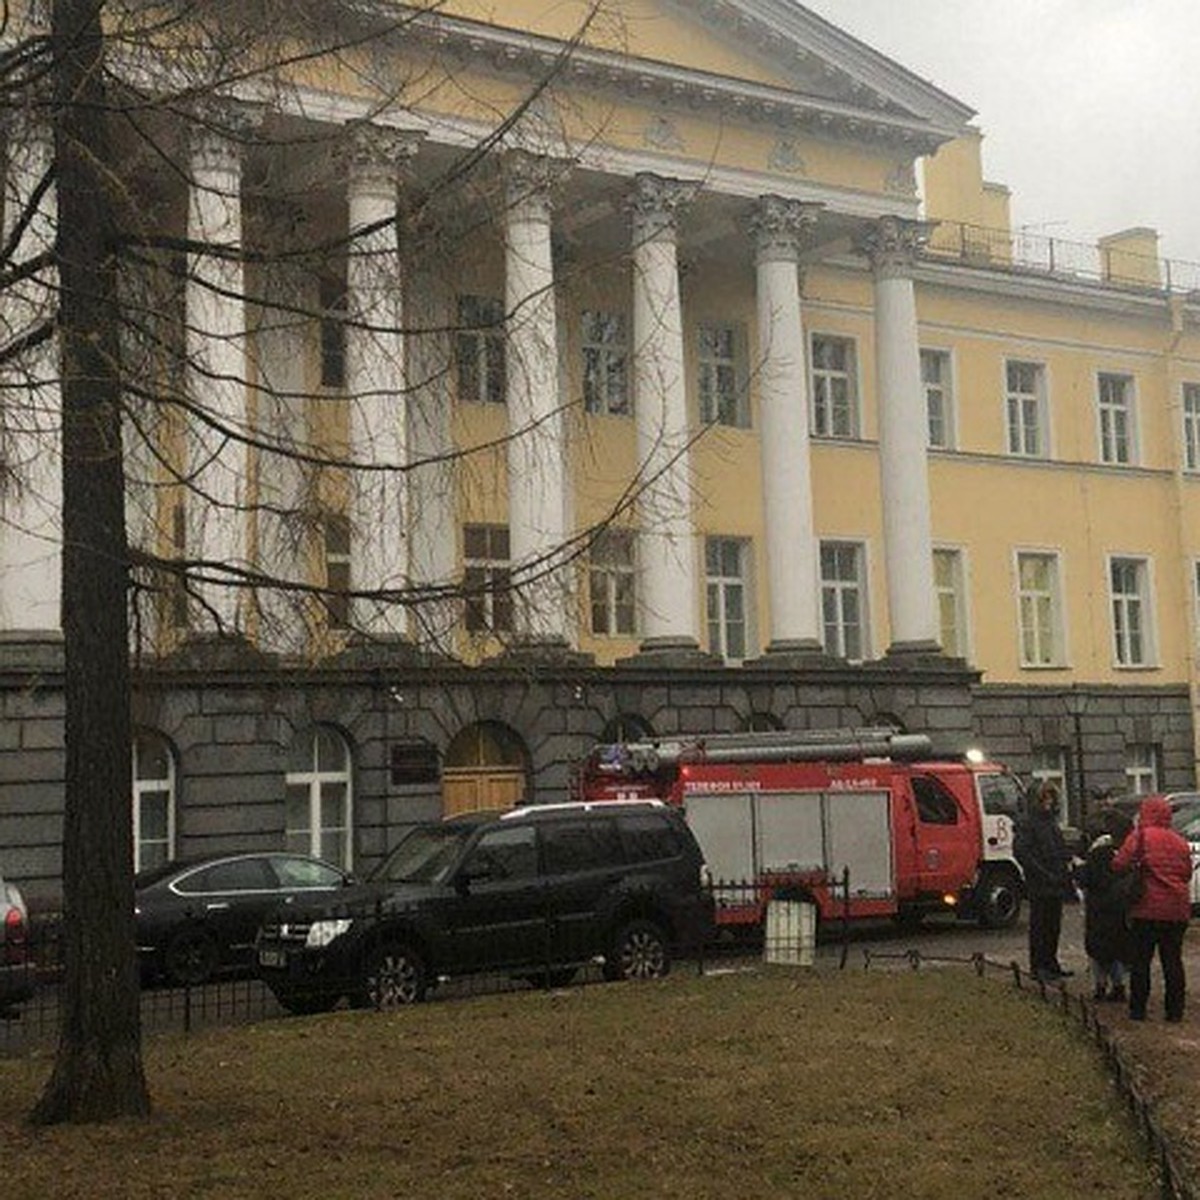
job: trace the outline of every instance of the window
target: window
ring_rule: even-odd
[[[343,885],[343,875],[327,864],[315,862],[307,858],[296,858],[283,855],[271,855],[270,863],[280,886],[286,889],[291,888],[335,889]]]
[[[549,822],[541,825],[542,852],[545,874],[550,875],[590,872],[622,865],[624,861],[624,852],[615,819]]]
[[[500,300],[465,294],[458,299],[458,329],[455,345],[455,357],[457,380],[457,394],[460,401],[504,404],[506,396],[506,351],[503,304]]]
[[[464,564],[465,624],[469,632],[505,632],[513,629],[509,536],[508,527],[497,525],[466,525],[464,529]]]
[[[701,325],[698,330],[698,386],[701,422],[707,424],[713,423],[744,428],[750,424],[746,391],[740,385],[738,365],[738,332],[734,327],[725,325]]]
[[[182,570],[177,570],[170,573],[167,588],[170,623],[175,630],[187,629],[189,622],[189,596],[186,576]],[[178,560],[184,560],[187,556],[186,510],[183,503],[176,503],[171,510],[172,520],[172,546],[174,557]]]
[[[628,862],[646,862],[680,857],[681,849],[677,834],[667,818],[657,813],[628,813],[618,814],[617,823]]]
[[[1033,748],[1033,763],[1030,776],[1036,786],[1045,782],[1053,784],[1061,797],[1067,797],[1068,793],[1066,784],[1067,778],[1066,767],[1067,753],[1065,748],[1051,745]],[[1065,803],[1060,810],[1060,822],[1067,823],[1071,815]]]
[[[286,777],[285,822],[285,848],[291,852],[311,854],[348,869],[351,865],[351,825],[352,805],[350,749],[341,734],[329,727],[317,727],[299,734],[292,745]]]
[[[585,410],[590,413],[625,415],[630,413],[628,373],[628,338],[625,318],[622,314],[590,310],[582,312],[583,372],[583,389]]]
[[[729,662],[738,662],[746,659],[749,642],[747,564],[749,544],[741,539],[727,538],[709,538],[706,542],[706,591],[709,651]]]
[[[921,373],[926,399],[929,434],[929,447],[949,449],[955,446],[955,437],[950,354],[944,351],[920,349]]]
[[[493,880],[534,878],[537,874],[537,851],[535,830],[530,826],[490,830],[484,833],[464,863],[464,873],[469,875],[475,873]]]
[[[958,823],[959,813],[958,806],[954,798],[939,780],[933,777],[914,775],[912,779],[912,789],[917,808],[919,821],[923,824],[953,825]]]
[[[1136,461],[1133,381],[1132,376],[1102,373],[1098,377],[1098,409],[1101,461],[1113,464],[1129,464]]]
[[[821,589],[825,652],[831,655],[859,662],[865,657],[867,641],[865,575],[862,545],[849,542],[822,542],[820,550]]]
[[[854,344],[850,339],[814,334],[811,340],[812,387],[812,433],[817,436],[851,438],[858,437],[857,388]]]
[[[1017,557],[1020,641],[1020,660],[1023,667],[1061,666],[1065,660],[1063,640],[1058,558],[1055,554],[1037,553],[1020,553]]]
[[[1185,468],[1190,471],[1200,470],[1200,383],[1184,383],[1182,395],[1184,455]]]
[[[275,891],[277,882],[266,858],[252,857],[235,859],[210,866],[193,872],[179,879],[175,885],[178,891],[185,894],[198,895],[232,892],[260,892]]]
[[[340,388],[346,385],[346,291],[341,279],[331,275],[323,275],[319,282],[320,330],[320,356],[321,386],[329,388]]]
[[[1126,746],[1125,776],[1128,791],[1136,796],[1159,792],[1159,748],[1155,745],[1134,743]]]
[[[335,630],[347,630],[351,623],[351,574],[350,561],[351,541],[349,520],[344,514],[327,514],[324,521],[324,539],[325,583],[327,591],[324,602],[329,628]]]
[[[1013,454],[1034,457],[1047,457],[1047,439],[1045,401],[1045,369],[1041,363],[1008,361],[1006,365],[1006,387],[1008,450]]]
[[[175,827],[175,760],[170,746],[162,736],[150,731],[136,734],[133,747],[133,816],[134,870],[140,871],[165,863],[174,857]]]
[[[962,555],[958,550],[938,549],[933,551],[934,580],[939,619],[940,643],[945,653],[951,656],[966,657],[967,647]]]
[[[589,584],[592,634],[604,636],[632,636],[635,631],[636,592],[635,586],[634,536],[632,531],[609,529],[601,532],[592,545],[589,558]]]
[[[1146,560],[1137,558],[1112,557],[1109,564],[1115,663],[1119,666],[1148,666],[1153,658],[1150,633],[1149,565]]]

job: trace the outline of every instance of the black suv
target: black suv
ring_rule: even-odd
[[[607,979],[659,977],[668,971],[672,947],[698,944],[712,928],[712,900],[705,886],[706,869],[697,843],[678,812],[656,801],[613,802],[529,806],[502,813],[475,813],[413,828],[365,884],[343,891],[320,906],[295,903],[283,907],[258,933],[258,972],[284,1007],[293,1012],[325,1011],[346,995],[354,1005],[388,1008],[419,1001],[436,978],[497,971],[562,986],[584,964],[601,958]]]

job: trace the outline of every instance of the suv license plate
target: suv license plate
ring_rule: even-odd
[[[287,956],[285,951],[273,949],[263,949],[259,951],[258,960],[261,966],[269,968],[284,968],[287,964]]]

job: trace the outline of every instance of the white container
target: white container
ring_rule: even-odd
[[[814,905],[799,901],[773,900],[768,903],[764,943],[764,962],[774,964],[812,966],[814,961],[816,924],[816,909]]]

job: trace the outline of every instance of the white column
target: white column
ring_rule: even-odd
[[[351,453],[359,467],[351,481],[352,585],[357,590],[381,593],[401,592],[409,582],[408,506],[406,472],[408,461],[407,403],[405,398],[403,285],[397,236],[398,178],[400,167],[417,150],[418,137],[399,131],[361,126],[353,131],[348,188],[349,236],[347,255],[347,296],[346,385],[351,405]],[[353,627],[371,636],[403,636],[408,633],[407,608],[383,596],[353,601]]]
[[[50,336],[20,353],[0,374],[5,395],[0,398],[0,635],[60,636],[61,540],[61,396],[58,381],[57,345],[52,333],[57,305],[56,271],[51,266],[19,284],[5,288],[0,309],[0,343],[9,347],[49,325]],[[39,186],[46,180],[53,160],[50,128],[15,119],[8,126],[8,178],[4,208],[3,237],[7,244],[19,220],[30,217],[9,264],[15,268],[53,250],[56,218],[55,192],[52,184],[34,201]]]
[[[694,193],[694,186],[648,174],[639,174],[631,198],[633,249],[633,383],[639,466],[639,546],[640,586],[639,605],[644,651],[698,649],[697,552],[692,518],[689,437],[685,390],[684,351],[676,237],[677,211]]]
[[[565,430],[558,385],[557,327],[551,235],[550,184],[563,165],[514,150],[505,159],[507,189],[505,234],[508,443],[507,452],[510,545],[517,612],[521,617],[517,632],[534,641],[569,645],[575,630],[569,616],[567,574],[561,568],[567,534],[567,503]]]
[[[760,403],[766,563],[771,633],[767,654],[820,652],[822,646],[819,608],[819,567],[814,527],[809,430],[808,378],[802,322],[798,258],[802,239],[815,223],[819,206],[765,195],[750,222],[756,243],[759,356],[757,370]]]
[[[186,558],[196,562],[203,608],[193,608],[192,618],[200,628],[215,620],[219,633],[239,632],[246,607],[245,588],[237,581],[238,570],[249,568],[248,449],[242,438],[249,434],[246,398],[248,380],[245,273],[242,259],[241,166],[239,145],[217,129],[197,123],[192,128],[188,237],[195,247],[188,255],[189,278],[186,289],[187,341],[190,401],[200,411],[192,416],[189,425]],[[228,125],[232,115],[223,111],[218,118]]]
[[[938,653],[939,631],[933,576],[931,514],[927,458],[927,417],[920,371],[918,329],[912,273],[916,253],[927,235],[927,225],[898,217],[881,218],[858,241],[872,263],[875,282],[876,380],[881,468],[881,488],[891,641],[888,653]]]

